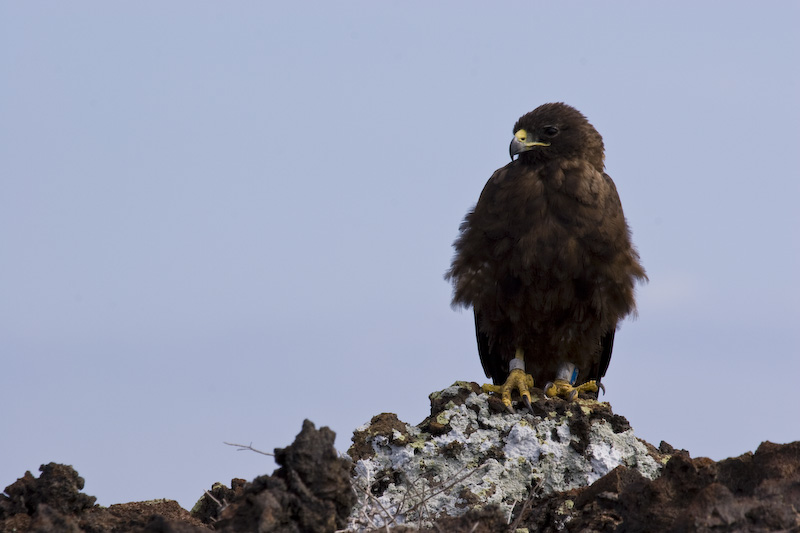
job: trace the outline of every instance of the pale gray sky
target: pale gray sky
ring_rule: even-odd
[[[762,440],[786,442],[800,439],[796,378],[799,373],[800,169],[800,9],[796,2],[672,2],[655,7],[639,2],[435,2],[13,2],[0,0],[0,488],[50,460],[71,464],[87,479],[86,491],[107,504],[166,497],[190,507],[213,482],[270,473],[274,465],[260,455],[235,452],[222,441],[250,443],[264,451],[291,443],[305,417],[337,431],[337,448],[347,450],[353,429],[383,411],[417,424],[428,414],[428,394],[459,380],[485,381],[475,346],[471,313],[450,310],[450,287],[443,279],[459,224],[493,170],[506,163],[513,124],[520,115],[548,101],[564,101],[580,109],[605,137],[607,170],[615,180],[651,283],[639,290],[639,319],[623,324],[605,383],[613,410],[629,419],[639,436],[657,445],[660,440],[717,459],[754,450]]]

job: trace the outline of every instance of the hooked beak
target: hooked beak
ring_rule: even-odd
[[[509,149],[510,156],[513,162],[515,155],[534,149],[536,147],[547,147],[551,144],[533,140],[529,140],[529,136],[525,129],[521,129],[516,132],[511,142]]]

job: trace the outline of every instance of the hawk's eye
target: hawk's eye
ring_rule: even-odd
[[[543,132],[548,136],[552,137],[558,134],[559,132],[558,128],[554,126],[546,126],[543,128]]]

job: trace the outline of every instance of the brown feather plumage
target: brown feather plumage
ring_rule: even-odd
[[[630,239],[630,233],[614,183],[604,172],[602,137],[579,111],[562,103],[544,105],[518,119],[513,132],[523,129],[551,145],[534,147],[494,173],[485,186],[474,209],[467,214],[454,245],[456,254],[446,277],[454,283],[453,305],[474,307],[479,353],[486,375],[501,384],[509,374],[508,365],[518,347],[524,349],[526,368],[540,386],[554,378],[560,362],[568,361],[579,367],[579,382],[601,379],[608,368],[617,323],[635,311],[634,284],[647,278]]]

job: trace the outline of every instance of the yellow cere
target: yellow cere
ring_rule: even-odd
[[[550,146],[550,143],[548,143],[537,141],[527,141],[527,130],[521,129],[514,134],[516,139],[521,143],[528,148],[535,146],[541,146],[543,147]]]

